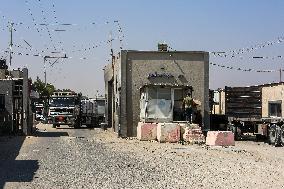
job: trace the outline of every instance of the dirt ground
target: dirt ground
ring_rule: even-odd
[[[71,129],[67,127],[55,129],[50,125],[38,124],[38,129],[35,136],[26,138],[20,137],[0,137],[0,188],[117,188],[284,188],[284,148],[271,146],[263,142],[247,141],[237,141],[234,147],[210,147],[203,145],[189,145],[162,143],[154,141],[139,141],[134,138],[123,139],[117,138],[115,134],[110,131],[104,131],[100,129]]]

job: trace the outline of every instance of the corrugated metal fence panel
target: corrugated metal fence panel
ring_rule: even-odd
[[[227,116],[232,117],[244,118],[259,117],[260,119],[262,113],[261,102],[262,95],[261,92],[261,86],[251,86],[249,87],[225,87],[226,109],[225,107],[226,114]]]

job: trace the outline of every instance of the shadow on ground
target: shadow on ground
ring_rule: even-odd
[[[92,130],[95,128],[91,128],[85,127],[84,126],[79,128],[67,127],[56,127],[57,130],[71,130],[69,129],[73,130],[71,129],[77,130],[81,130],[79,129],[86,130]]]
[[[66,132],[55,132],[39,131],[35,131],[34,136],[41,137],[57,137],[68,136],[70,135]]]
[[[15,136],[11,137],[0,137],[0,188],[4,188],[6,182],[31,182],[33,179],[35,173],[38,169],[39,168],[38,161],[36,160],[16,160],[23,143],[25,139],[25,137],[21,136]]]
[[[87,127],[86,125],[82,125],[80,128],[76,128],[63,125],[59,126],[61,127],[56,127],[56,129],[85,129],[92,130],[96,128],[101,128],[101,126],[99,125],[95,125],[91,127]]]

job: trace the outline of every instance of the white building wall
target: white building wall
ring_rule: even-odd
[[[262,117],[267,117],[269,116],[268,107],[268,102],[271,101],[277,101],[281,100],[282,102],[281,106],[282,112],[282,118],[284,115],[283,116],[284,104],[284,85],[282,84],[280,84],[276,86],[272,86],[264,87],[262,89]]]

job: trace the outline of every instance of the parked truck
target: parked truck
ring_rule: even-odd
[[[81,121],[81,94],[77,94],[74,92],[54,92],[52,96],[50,97],[49,102],[49,107],[48,116],[54,128],[59,126],[62,125],[67,125],[76,128],[80,128],[82,124]]]
[[[86,127],[92,128],[98,126],[105,121],[105,99],[102,97],[98,97],[94,98],[86,99],[81,100],[82,121],[82,124],[88,126]]]
[[[226,123],[227,128],[226,129],[234,132],[236,140],[240,139],[244,133],[249,133],[254,135],[258,138],[266,138],[269,143],[277,146],[284,145],[284,115],[282,111],[283,104],[284,100],[284,94],[283,96],[284,87],[283,83],[274,83],[270,84],[242,87],[225,87],[225,89],[220,92],[219,96],[220,98],[218,107],[223,110],[218,112],[225,112],[221,116],[226,119],[227,125]],[[221,130],[223,128],[217,128]]]

